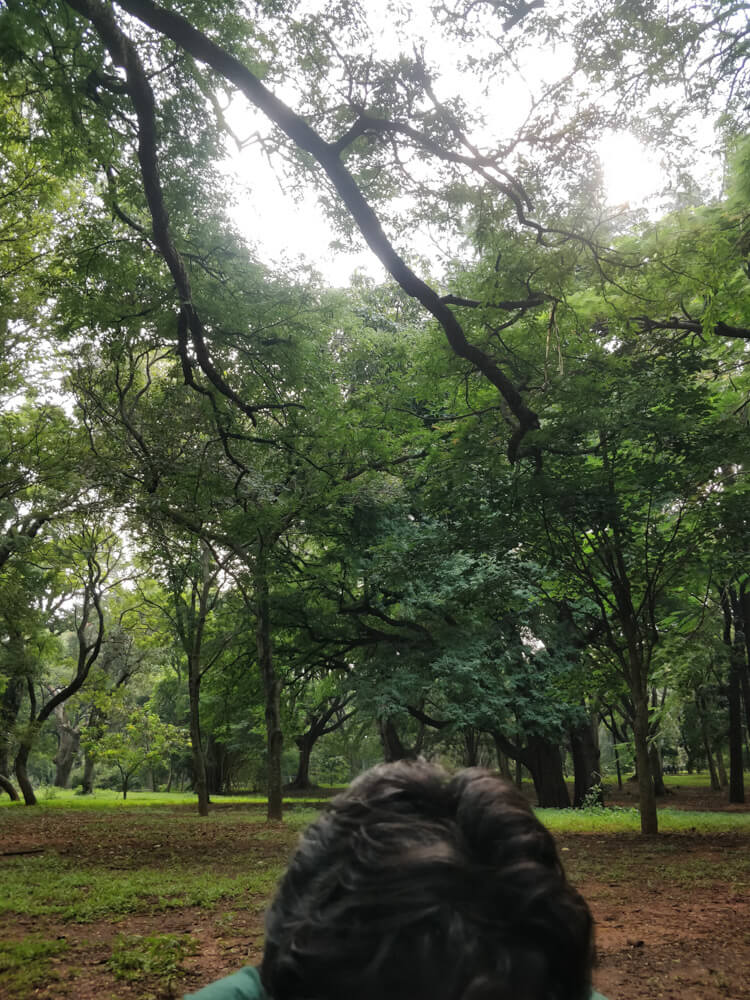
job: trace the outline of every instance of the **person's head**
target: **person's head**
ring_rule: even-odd
[[[591,915],[585,901],[567,882],[552,838],[518,791],[500,778],[480,769],[465,770],[452,777],[430,764],[403,762],[374,768],[357,779],[305,833],[268,912],[261,978],[274,1000],[588,1000],[593,956]]]

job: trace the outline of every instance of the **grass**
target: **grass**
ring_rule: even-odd
[[[54,855],[29,857],[12,858],[3,865],[3,892],[0,901],[0,912],[29,916],[57,915],[63,922],[88,923],[105,918],[111,921],[134,913],[152,913],[188,907],[211,907],[220,901],[239,900],[246,906],[248,898],[255,896],[267,899],[285,866],[281,863],[255,865],[254,869],[224,875],[208,868],[186,868],[184,863],[163,869],[151,866],[113,873],[111,866],[82,863],[77,859],[67,859]]]
[[[541,821],[555,834],[575,833],[580,834],[615,834],[640,832],[640,814],[637,809],[596,807],[589,809],[537,809],[536,813]],[[681,810],[665,808],[658,811],[660,833],[692,833],[709,834],[728,833],[733,831],[750,833],[750,813],[737,813]]]
[[[92,795],[83,796],[70,789],[60,789],[53,786],[43,786],[35,790],[38,804],[52,808],[65,808],[91,810],[106,808],[134,808],[160,806],[195,806],[197,801],[195,794],[190,792],[171,792],[129,791],[127,799],[123,800],[121,792],[108,789],[98,789]],[[268,802],[266,796],[260,794],[241,796],[212,796],[212,801],[215,805],[234,804],[264,805]],[[296,796],[283,799],[286,806],[319,804],[323,799],[319,795],[308,797]],[[11,802],[4,794],[0,800],[0,808],[10,809],[23,807],[23,802]]]
[[[154,978],[167,988],[181,971],[180,963],[187,955],[196,953],[198,942],[190,934],[156,934],[152,935],[119,935],[115,943],[108,964],[116,979],[130,982]]]
[[[36,936],[30,936],[19,942],[0,941],[0,978],[10,995],[28,996],[40,984],[49,981],[52,977],[50,958],[61,954],[68,948],[67,942],[61,939],[49,940]]]

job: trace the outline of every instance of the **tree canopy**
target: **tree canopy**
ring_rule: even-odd
[[[114,760],[126,788],[138,761],[184,771],[198,792],[201,812],[251,756],[268,776],[269,816],[280,817],[286,743],[306,752],[339,730],[380,735],[386,756],[425,749],[477,758],[482,741],[529,769],[541,801],[564,806],[563,754],[576,766],[576,803],[599,785],[598,732],[606,722],[617,744],[633,739],[644,832],[657,830],[656,800],[669,711],[698,727],[709,766],[728,747],[733,801],[743,797],[743,737],[750,714],[746,519],[750,318],[747,4],[509,3],[462,0],[428,4],[258,1],[250,6],[142,0],[5,0],[0,6],[0,194],[1,590],[3,595],[0,777],[12,789],[10,756],[27,802],[35,797],[27,772],[57,706],[78,701],[89,768]],[[237,192],[226,164],[232,147],[267,159],[290,199],[314,191],[342,253],[364,245],[383,268],[383,280],[362,273],[335,289],[310,264],[268,261],[237,209],[254,191]],[[600,143],[618,132],[637,136],[664,160],[664,188],[648,207],[609,205]],[[83,697],[111,636],[142,630],[154,670],[127,710]],[[79,646],[73,678],[61,683],[49,656],[63,614]],[[190,731],[191,760],[180,764],[176,726]],[[140,733],[129,759],[121,754],[125,732]],[[701,665],[684,648],[697,636],[704,645]],[[278,218],[295,252],[292,214]]]

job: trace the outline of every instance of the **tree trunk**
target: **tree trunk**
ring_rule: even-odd
[[[28,776],[27,766],[30,752],[33,741],[33,736],[30,740],[26,738],[22,740],[17,752],[14,765],[17,780],[27,806],[37,805],[37,801],[34,791]]]
[[[13,800],[18,800],[19,796],[10,779],[11,769],[10,764],[11,736],[21,707],[24,683],[21,677],[9,677],[5,689],[0,697],[0,773],[5,779],[7,785],[2,786]]]
[[[746,736],[750,741],[750,592],[747,588],[747,583],[743,583],[740,588],[739,601],[739,608],[742,620],[745,645],[744,663],[741,672],[741,684],[745,713]]]
[[[12,801],[19,801],[20,797],[15,787],[10,780],[4,773],[0,773],[0,790],[5,791],[9,796]]]
[[[93,793],[95,768],[95,759],[87,749],[84,754],[84,766],[81,791],[83,795],[89,795]]]
[[[54,786],[67,789],[70,785],[70,777],[80,745],[80,732],[69,724],[65,715],[64,706],[60,705],[55,711],[57,727],[58,749],[53,761],[56,768]]]
[[[274,668],[271,639],[270,604],[265,545],[261,540],[258,551],[255,576],[255,593],[257,622],[256,629],[257,658],[264,691],[267,744],[267,778],[268,796],[267,819],[279,821],[283,818],[282,774],[281,769],[283,742],[280,702],[280,682]]]
[[[639,802],[641,818],[641,833],[645,835],[655,835],[658,831],[658,816],[656,806],[656,800],[650,766],[649,751],[649,722],[648,701],[645,691],[637,692],[634,700],[635,708],[635,716],[633,720],[633,724],[639,792]]]
[[[737,804],[745,803],[743,765],[740,674],[739,666],[735,663],[730,668],[728,693],[729,707],[729,756],[730,760],[729,787],[729,802]]]
[[[200,716],[200,665],[194,656],[188,656],[189,726],[192,755],[194,786],[198,801],[198,812],[200,816],[207,817],[209,812],[209,801],[205,760],[201,739]]]
[[[379,719],[378,724],[379,732],[383,749],[384,758],[385,762],[393,762],[405,759],[415,759],[416,753],[405,746],[401,739],[394,722],[390,719]]]
[[[502,748],[496,734],[493,734],[496,749],[498,768],[503,778],[510,782],[513,782],[513,776],[511,770],[509,758]]]
[[[731,587],[724,587],[721,594],[721,603],[724,619],[723,640],[728,647],[730,660],[728,686],[729,726],[729,802],[735,804],[745,803],[742,742],[742,714],[741,677],[745,663],[745,639],[741,608],[735,589]]]
[[[88,795],[93,794],[94,786],[95,762],[95,757],[88,748],[84,752],[84,767],[82,779],[82,786],[81,790],[83,795]],[[106,719],[105,713],[98,708],[93,707],[89,716],[88,725],[89,732],[98,738],[104,734]]]
[[[570,800],[563,774],[562,759],[559,745],[537,735],[530,735],[523,752],[522,761],[531,773],[537,796],[539,808],[570,808]]]
[[[726,788],[729,784],[724,761],[722,746],[717,745],[715,751],[720,788]]]
[[[746,737],[750,740],[750,669],[746,662],[740,674],[742,695],[745,712],[745,727]]]
[[[297,737],[295,741],[299,751],[298,765],[296,775],[291,785],[295,790],[306,790],[312,787],[309,776],[309,772],[312,750],[316,741],[312,733],[309,731]]]
[[[720,791],[721,787],[720,780],[716,770],[709,737],[705,700],[702,695],[696,696],[696,705],[700,722],[701,734],[710,775],[710,786],[713,791]]]
[[[480,733],[473,726],[466,726],[462,732],[464,747],[464,767],[475,767],[479,765]]]
[[[657,746],[653,742],[649,749],[649,759],[651,767],[654,790],[655,797],[665,797],[668,793],[663,777],[663,772],[661,755]]]
[[[574,807],[580,808],[591,794],[595,791],[595,801],[599,804],[603,804],[603,792],[601,784],[600,763],[600,751],[595,738],[594,723],[591,719],[582,722],[571,731],[570,736],[574,770]]]
[[[620,761],[619,753],[617,745],[620,741],[613,711],[610,708],[610,718],[611,726],[610,730],[612,735],[613,745],[613,753],[615,761],[618,789],[622,792],[623,786],[622,771]]]
[[[207,787],[209,796],[214,794],[219,795],[227,793],[228,764],[228,756],[225,746],[210,733],[206,742],[205,761],[207,780]]]

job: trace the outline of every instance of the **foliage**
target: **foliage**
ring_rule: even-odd
[[[109,732],[102,735],[98,727],[94,732],[83,730],[82,743],[94,759],[112,762],[120,773],[123,798],[127,797],[129,783],[133,776],[143,768],[153,768],[164,763],[171,753],[188,744],[185,732],[167,722],[163,722],[148,704],[133,709],[129,712],[109,713],[112,727]]]

